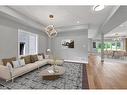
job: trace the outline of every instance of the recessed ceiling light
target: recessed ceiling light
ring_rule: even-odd
[[[78,20],[77,23],[80,23]]]
[[[125,25],[121,25],[118,27],[125,27]]]
[[[94,7],[93,5],[93,10],[96,11],[100,11],[104,9],[106,7],[103,5],[95,5]]]

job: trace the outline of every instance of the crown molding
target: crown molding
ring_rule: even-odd
[[[19,13],[11,8],[7,6],[1,6],[0,8],[0,12],[5,13],[3,14],[7,14],[9,19],[12,19],[20,23],[34,28],[39,30],[40,31],[44,31],[44,26],[42,24],[38,23],[27,17]]]
[[[27,17],[24,15],[20,13],[14,9],[8,6],[1,6],[0,8],[0,12],[1,12],[8,15],[8,18],[13,19],[13,20],[25,25],[32,27],[39,30],[39,31],[43,31],[44,33],[45,29],[45,26],[43,24],[36,21],[32,19]],[[59,32],[63,32],[75,30],[85,29],[89,29],[88,28],[89,25],[83,24],[79,25],[75,25],[69,26],[55,27],[55,29]]]
[[[56,27],[56,30],[59,32],[63,32],[75,30],[88,29],[88,25],[84,24],[80,24],[82,25],[76,25],[68,26]]]

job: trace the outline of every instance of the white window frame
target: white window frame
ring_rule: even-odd
[[[29,55],[30,55],[30,51],[28,54],[20,55],[20,39],[19,38],[20,34],[19,36],[20,32],[22,32],[26,33],[30,35],[35,35],[36,37],[36,52],[33,54],[37,54],[38,52],[38,34],[34,33],[32,33],[28,31],[22,29],[18,29],[18,57]],[[29,44],[28,47],[29,49]],[[25,51],[24,50],[24,52],[25,52]]]

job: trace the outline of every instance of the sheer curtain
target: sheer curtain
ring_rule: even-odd
[[[18,52],[20,53],[18,53],[20,57],[21,55],[20,54],[25,55],[36,54],[38,51],[38,35],[34,33],[33,33],[23,30],[19,29],[21,30],[18,30],[18,46],[19,44],[18,48],[19,46]],[[24,43],[24,48],[23,49],[25,50],[20,50],[23,48],[20,48],[20,44],[23,43]],[[20,52],[20,51],[24,51],[23,54],[21,53]]]
[[[37,35],[35,34],[30,34],[29,37],[29,54],[36,54],[37,52]]]

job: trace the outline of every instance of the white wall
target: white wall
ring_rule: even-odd
[[[18,33],[16,29],[4,26],[0,25],[0,59],[10,57],[17,56],[18,54],[18,44],[17,46],[18,36],[17,38]]]
[[[48,45],[47,42],[48,44],[47,39],[47,35],[41,31],[38,30],[28,26],[25,26],[17,22],[10,19],[4,17],[0,15],[0,59],[5,58],[11,57],[15,56],[18,57],[18,29],[21,29],[32,32],[33,33],[35,33],[39,35],[38,50],[38,52],[45,52]]]
[[[88,52],[92,52],[93,45],[92,40],[92,38],[89,38],[88,41]]]
[[[42,53],[46,53],[46,49],[48,48],[48,41],[47,36],[39,35],[38,38],[39,42],[38,43],[38,52],[40,53],[44,52]]]
[[[67,31],[63,33],[59,33],[57,37],[53,39],[51,44],[52,50],[54,54],[55,57],[57,58],[61,58],[65,60],[80,61],[87,61],[88,57],[88,30],[84,30],[86,29],[82,30],[68,31]],[[70,39],[74,40],[74,48],[73,48],[69,49],[71,48],[66,49],[62,48],[61,41],[65,39],[66,41],[66,39]]]

